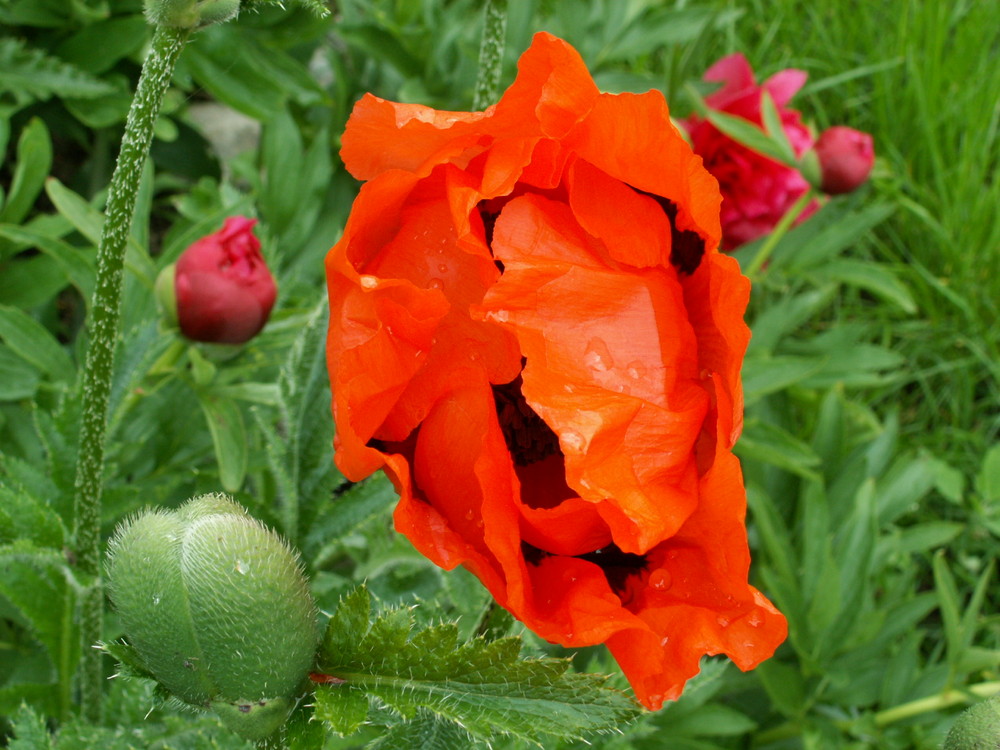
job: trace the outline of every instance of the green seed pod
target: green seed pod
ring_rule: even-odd
[[[1000,746],[1000,697],[996,697],[975,704],[960,715],[953,725],[944,743],[943,750],[997,750]]]
[[[108,588],[129,640],[149,670],[166,689],[188,704],[213,708],[228,727],[251,739],[265,738],[280,726],[303,686],[313,661],[318,638],[316,610],[296,555],[278,537],[225,495],[215,494],[196,497],[174,511],[151,510],[121,525],[109,546]]]

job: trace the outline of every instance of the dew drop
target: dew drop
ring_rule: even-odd
[[[749,617],[747,621],[750,626],[754,627],[758,627],[762,624],[763,620],[758,612],[754,611]]]
[[[665,636],[661,639],[660,643],[661,647],[666,646],[669,642],[669,636]]]
[[[584,354],[584,362],[587,366],[596,371],[603,372],[610,370],[614,365],[609,349],[603,339],[595,337],[591,339]]]
[[[438,265],[438,271],[443,274],[444,274],[448,272],[449,268],[447,264],[442,263]]]
[[[563,388],[565,392],[571,394],[575,392],[575,388],[570,384],[565,384],[564,383]]]
[[[509,319],[509,311],[505,310],[498,310],[496,311],[491,311],[486,313],[485,317],[488,319],[494,320],[501,323],[507,322]]]
[[[239,573],[243,575],[247,573],[249,569],[249,565],[245,562],[243,560],[237,559],[235,565],[235,570]]]
[[[472,509],[469,509],[465,514],[465,519],[470,521],[473,520],[475,514],[474,513]]]
[[[443,283],[441,279],[437,278],[432,278],[428,283],[429,288],[436,289],[440,289],[443,287]]]
[[[662,591],[669,589],[672,584],[672,577],[668,570],[660,568],[651,572],[649,578],[649,585],[654,589]]]
[[[626,373],[630,378],[637,380],[642,378],[646,373],[646,367],[643,362],[636,360],[627,364]]]
[[[360,278],[360,284],[363,288],[368,289],[372,289],[376,288],[378,284],[378,280],[375,276],[367,275],[362,275]]]
[[[159,595],[155,593],[152,597],[152,602],[153,606],[157,606],[160,603],[161,599]]]
[[[730,624],[730,620],[723,616],[717,617],[717,622],[721,627],[726,627]]]

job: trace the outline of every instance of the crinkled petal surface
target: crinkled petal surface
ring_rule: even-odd
[[[328,357],[337,430],[336,460],[347,477],[357,480],[382,467],[400,492],[395,524],[427,558],[448,569],[462,564],[473,572],[501,604],[542,637],[571,647],[607,643],[643,703],[653,709],[679,694],[705,654],[726,653],[744,670],[767,658],[786,636],[785,620],[749,581],[743,478],[732,448],[742,425],[741,364],[750,334],[742,319],[750,290],[735,261],[722,255],[719,187],[672,125],[660,94],[600,94],[577,53],[568,44],[543,32],[520,59],[517,78],[498,103],[481,113],[451,113],[364,97],[348,122],[342,153],[346,166],[363,184],[341,239],[326,259],[331,310]],[[735,58],[731,67],[753,85],[752,72]]]

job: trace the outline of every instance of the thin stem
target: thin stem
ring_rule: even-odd
[[[89,584],[80,599],[82,654],[79,676],[80,698],[83,716],[94,723],[100,720],[102,687],[101,653],[92,647],[102,636],[104,602],[100,566],[100,529],[104,447],[116,339],[119,325],[125,247],[131,227],[140,179],[163,96],[170,83],[176,61],[191,30],[161,26],[156,29],[127,119],[121,149],[112,178],[97,262],[97,283],[93,299],[89,349],[83,373],[83,408],[76,479],[74,549],[78,571]]]
[[[874,726],[881,728],[890,724],[924,714],[949,708],[953,706],[969,702],[970,697],[987,698],[1000,693],[1000,682],[994,681],[975,684],[961,689],[951,689],[936,695],[916,700],[877,712],[873,716]],[[798,722],[792,721],[758,734],[754,739],[756,745],[762,745],[799,736],[802,728]],[[850,728],[852,722],[847,720],[835,722],[838,727],[845,730]]]
[[[778,223],[745,272],[746,277],[755,282],[759,273],[783,237],[814,198],[813,190],[807,190],[786,212]]]
[[[473,109],[478,111],[486,109],[489,105],[495,103],[499,96],[499,89],[506,35],[508,0],[487,0],[485,12],[485,24],[481,43],[479,61],[479,71],[473,101]]]

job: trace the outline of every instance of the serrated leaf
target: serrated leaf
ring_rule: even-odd
[[[397,495],[392,483],[383,475],[379,474],[349,487],[346,491],[338,493],[333,499],[324,501],[320,513],[312,524],[305,540],[305,547],[316,550],[313,556],[319,559],[326,557],[335,546],[349,533],[369,519],[382,512],[395,502]]]
[[[12,96],[18,109],[35,100],[45,100],[53,96],[87,98],[99,97],[110,93],[112,89],[107,83],[58,58],[46,55],[43,51],[31,48],[22,40],[10,37],[0,39],[0,89]]]
[[[36,714],[32,708],[26,705],[22,705],[14,717],[13,728],[14,739],[10,741],[9,750],[51,750],[53,746],[51,738],[47,730],[44,718]]]
[[[331,621],[318,658],[319,670],[375,697],[407,719],[427,713],[459,723],[468,733],[487,740],[501,732],[534,742],[543,736],[580,737],[595,731],[610,731],[640,712],[638,704],[623,693],[603,687],[604,676],[568,673],[569,661],[552,659],[519,659],[520,639],[506,638],[490,641],[479,639],[459,644],[455,624],[435,625],[413,632],[411,612],[401,609],[382,612],[369,626],[366,613],[371,601],[366,593],[355,592],[345,599]]]
[[[368,698],[362,689],[349,685],[321,686],[317,688],[314,696],[316,706],[315,715],[317,719],[326,722],[334,732],[342,736],[353,734],[367,720],[369,709]]]
[[[12,542],[17,539],[25,540],[40,548],[61,549],[66,540],[66,530],[59,515],[50,507],[40,502],[26,493],[0,484],[0,543]],[[4,539],[4,527],[10,536]]]
[[[381,736],[366,746],[366,750],[411,750],[415,748],[422,750],[454,750],[459,747],[468,750],[481,746],[467,732],[454,722],[441,720],[428,711],[420,711],[414,720],[392,726]]]

